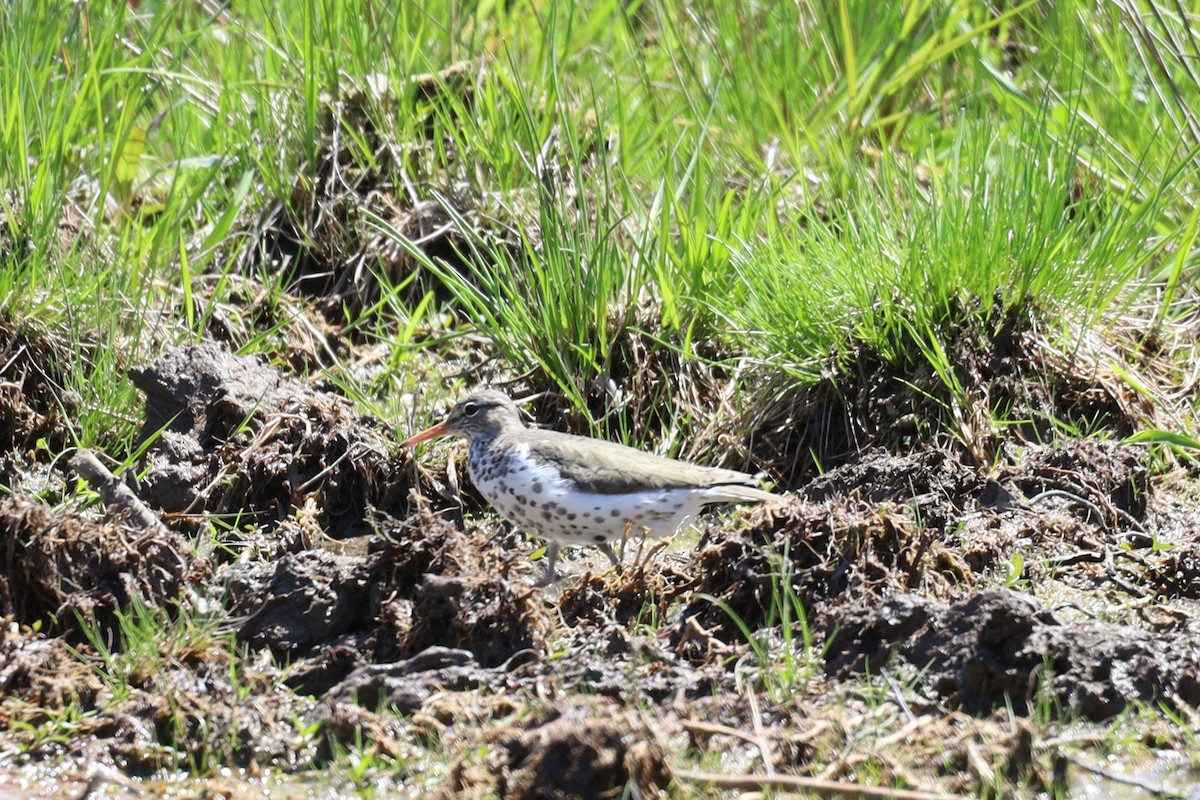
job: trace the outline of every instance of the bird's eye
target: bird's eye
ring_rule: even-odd
[[[469,402],[463,405],[463,414],[467,417],[472,417],[479,411],[479,404],[474,402]]]

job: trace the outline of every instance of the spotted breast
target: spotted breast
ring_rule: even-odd
[[[468,459],[468,471],[474,484],[489,502],[509,521],[522,528],[565,544],[575,545],[612,543],[628,536],[668,536],[675,533],[698,514],[704,502],[704,490],[688,488],[665,488],[610,494],[583,491],[552,466],[531,458],[529,444],[521,444],[506,452],[478,454]]]

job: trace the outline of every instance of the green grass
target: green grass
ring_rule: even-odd
[[[116,611],[116,641],[109,641],[106,635],[107,628],[95,620],[78,617],[77,624],[91,650],[91,655],[79,654],[82,659],[90,663],[118,700],[134,686],[143,687],[168,670],[176,659],[197,656],[209,650],[232,650],[233,644],[229,636],[217,633],[219,619],[202,617],[183,611],[173,617],[166,609],[149,607],[141,597],[133,597],[129,609]]]
[[[239,705],[250,702],[253,692],[262,690],[262,678],[247,674],[249,659],[236,642],[236,635],[219,631],[220,617],[198,614],[178,604],[175,612],[149,606],[136,595],[125,610],[117,610],[115,630],[77,614],[77,623],[86,645],[73,650],[79,659],[90,666],[109,692],[105,702],[117,707],[135,707],[145,704],[145,695],[164,696],[167,706],[166,721],[158,720],[157,740],[149,743],[164,765],[173,764],[195,775],[211,775],[226,764],[238,762],[238,753],[248,744],[240,739],[236,715],[244,712]],[[209,684],[207,693],[222,694],[221,686],[229,688],[226,700],[233,716],[223,728],[214,728],[205,715],[210,711],[209,698],[180,690],[181,681],[196,680],[186,665],[204,664],[206,670],[224,671],[224,675],[205,676],[202,681]]]
[[[128,444],[134,397],[120,376],[125,366],[170,343],[203,337],[230,293],[230,270],[255,261],[253,215],[275,201],[295,211],[335,132],[348,169],[367,171],[405,200],[441,202],[458,232],[459,257],[446,263],[409,244],[410,256],[444,286],[468,328],[489,337],[514,375],[531,371],[586,412],[590,391],[615,373],[622,342],[645,328],[687,359],[698,339],[723,341],[725,354],[753,356],[763,374],[786,373],[800,386],[816,381],[829,357],[864,345],[901,371],[927,360],[956,392],[944,342],[960,321],[1020,305],[1077,335],[1156,280],[1164,284],[1163,315],[1194,271],[1196,214],[1188,189],[1195,176],[1197,82],[1187,60],[1190,25],[1168,8],[1150,5],[1136,18],[1111,5],[1026,3],[995,13],[977,2],[919,2],[880,13],[857,3],[723,4],[698,12],[679,3],[561,2],[482,7],[302,3],[284,10],[267,3],[211,14],[189,4],[77,5],[64,15],[37,3],[12,3],[0,15],[5,115],[0,151],[5,234],[0,277],[5,313],[58,332],[86,353],[62,373],[85,398],[79,444]],[[396,299],[413,274],[391,275],[367,254],[384,299],[340,320],[365,335],[409,341],[435,309]],[[404,243],[406,234],[372,219],[369,206],[346,217],[347,249],[378,228]],[[435,92],[418,91],[411,77],[466,60],[473,67]],[[483,202],[473,215],[443,199],[456,184]],[[270,336],[246,334],[244,347],[278,352]],[[361,117],[326,103],[356,96]],[[540,168],[537,154],[553,130],[559,134]],[[393,142],[408,158],[389,158],[378,142]],[[64,208],[78,212],[77,227],[64,229]],[[650,319],[632,314],[638,302],[653,310]]]

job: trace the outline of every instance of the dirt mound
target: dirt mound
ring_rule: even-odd
[[[1146,466],[1147,451],[1141,447],[1122,444],[1116,441],[1093,438],[1063,440],[1052,447],[1032,448],[1028,458],[1020,460],[1016,466],[1003,470],[1000,480],[1015,486],[1028,500],[1041,496],[1047,499],[1055,498],[1073,503],[1086,517],[1095,517],[1090,521],[1107,528],[1126,528],[1139,525],[1146,512],[1150,491],[1150,472]]]
[[[456,763],[437,796],[444,799],[493,795],[506,800],[566,800],[577,797],[599,798],[656,797],[671,779],[664,752],[651,730],[631,713],[614,706],[595,708],[576,702],[563,708],[538,710],[517,725],[493,728],[482,735],[483,760],[477,760],[480,747],[467,750],[474,753]]]
[[[67,760],[93,767],[115,767],[128,776],[149,776],[161,770],[209,773],[230,766],[253,770],[268,763],[283,768],[305,769],[361,741],[366,730],[381,749],[399,753],[399,742],[411,739],[410,725],[394,717],[331,701],[319,703],[296,693],[278,691],[282,676],[269,660],[238,658],[212,629],[198,628],[184,626],[160,630],[158,638],[110,660],[85,645],[73,650],[62,640],[7,626],[0,633],[0,695],[5,711],[0,726],[26,759]],[[110,677],[100,666],[107,665],[118,672]]]
[[[47,338],[20,331],[5,323],[0,325],[0,430],[0,451],[31,448],[39,438],[47,439],[49,445],[56,448],[64,442],[70,430],[70,414],[76,410],[79,400],[63,390],[55,374],[57,365],[65,354]]]
[[[32,721],[29,717],[38,718],[74,705],[92,708],[103,685],[96,672],[74,655],[64,638],[51,638],[14,625],[0,625],[0,699],[15,698],[21,701],[26,712],[24,721]]]
[[[744,640],[746,630],[756,630],[770,619],[780,620],[782,602],[810,608],[846,594],[874,596],[919,587],[925,574],[934,533],[920,526],[902,506],[888,504],[869,509],[857,509],[852,501],[819,505],[791,499],[749,512],[746,528],[708,544],[698,554],[699,596],[684,609],[683,620],[676,630],[676,643],[682,645],[694,624],[725,642]],[[707,659],[707,644],[696,653],[698,658]]]
[[[118,524],[104,523],[21,498],[0,499],[0,613],[25,624],[48,623],[51,629],[77,631],[79,618],[97,623],[102,631],[116,631],[116,611],[128,608],[135,599],[155,608],[180,595],[192,566],[190,545],[175,533],[132,531]]]
[[[315,646],[366,628],[369,623],[370,588],[362,557],[337,555],[325,549],[285,554],[273,562],[244,562],[218,573],[225,588],[225,605],[233,620],[244,620],[238,627],[238,638],[257,647],[267,646],[281,658],[307,653]]]
[[[902,504],[911,507],[929,527],[944,527],[985,490],[986,483],[976,470],[958,460],[952,452],[932,449],[897,456],[878,448],[865,452],[853,461],[814,479],[798,490],[796,494],[811,503],[822,503],[835,500],[842,502],[848,501],[859,507],[871,508],[883,503]]]
[[[239,357],[211,344],[170,350],[152,365],[131,370],[131,380],[146,396],[146,420],[142,430],[142,440],[152,440],[143,461],[147,470],[139,492],[149,504],[167,513],[167,520],[186,527],[214,517],[259,525],[266,531],[308,503],[316,510],[315,522],[327,537],[341,538],[370,532],[365,510],[370,506],[386,513],[402,514],[407,511],[407,455],[394,454],[394,436],[378,419],[356,413],[346,398],[317,392],[297,380],[281,376],[256,357]]]
[[[485,686],[494,690],[498,688],[498,681],[488,679],[498,672],[481,668],[470,651],[434,646],[408,659],[388,664],[374,664],[356,669],[342,681],[325,693],[326,697],[340,702],[358,703],[367,708],[386,708],[404,714],[416,713],[435,693],[464,691]]]
[[[48,337],[15,327],[6,321],[0,321],[0,484],[12,489],[38,483],[30,477],[45,470],[32,468],[38,460],[49,461],[49,454],[59,452],[69,444],[73,427],[72,419],[78,411],[81,400],[76,394],[63,388],[59,372],[60,363],[71,357],[63,346]],[[77,344],[86,353],[86,342]],[[32,490],[39,491],[44,487],[36,484]]]
[[[388,664],[413,657],[431,648],[461,649],[485,669],[504,664],[520,652],[541,650],[553,625],[538,592],[528,585],[529,567],[515,573],[481,532],[464,533],[439,516],[424,511],[406,521],[380,519],[380,535],[371,538],[367,554],[339,554],[322,549],[287,554],[271,562],[245,561],[221,566],[216,575],[239,640],[263,647],[292,662],[290,686],[317,694],[342,681],[351,670],[370,664]]]
[[[1130,548],[1150,551],[1152,541],[1143,522],[1151,493],[1143,448],[1083,438],[1014,451],[1012,463],[987,480],[948,453],[934,450],[898,456],[877,449],[816,479],[783,502],[750,511],[745,528],[708,544],[699,552],[699,591],[720,599],[720,608],[700,599],[684,613],[721,637],[742,638],[735,616],[752,628],[780,609],[772,607],[786,582],[796,601],[808,608],[837,604],[844,595],[882,597],[919,589],[934,596],[949,595],[1020,563],[1019,580],[1039,580],[1067,562],[1095,565],[1092,581],[1111,580],[1113,560],[1136,558]]]
[[[848,352],[832,355],[819,382],[800,391],[785,391],[767,380],[744,406],[756,410],[755,419],[748,420],[756,463],[793,488],[812,478],[818,464],[825,471],[857,460],[861,453],[879,448],[896,455],[943,449],[975,467],[992,464],[1010,442],[1054,442],[1066,423],[1089,435],[1128,436],[1154,421],[1155,405],[1100,366],[1108,360],[1101,344],[1086,340],[1067,355],[1038,333],[1042,311],[1020,303],[1004,309],[1001,297],[992,299],[990,313],[980,313],[984,302],[974,301],[971,307],[949,307],[931,332],[944,351],[945,365],[936,368],[922,356],[929,344],[915,342],[908,331],[899,331],[888,355],[863,345],[851,345]]]
[[[695,587],[696,579],[684,571],[686,565],[658,558],[663,548],[643,543],[636,547],[631,544],[621,571],[617,573],[587,573],[563,590],[557,603],[563,623],[573,627],[584,625],[626,629],[649,617],[665,615],[674,601]]]
[[[808,634],[828,638],[828,676],[875,673],[894,660],[920,673],[937,694],[970,713],[983,714],[1010,700],[1020,713],[1030,713],[1039,702],[1091,719],[1107,719],[1134,702],[1195,702],[1200,649],[1183,608],[1147,630],[1138,619],[1062,622],[1033,598],[1007,589],[974,590],[998,579],[1013,585],[1084,592],[1124,592],[1139,598],[1188,595],[1196,537],[1157,547],[1151,511],[1155,497],[1142,448],[1086,438],[1011,450],[1012,461],[987,480],[945,453],[934,451],[898,456],[874,450],[810,483],[793,499],[751,511],[745,528],[708,544],[699,553],[699,594],[686,606],[672,636],[677,648],[697,664],[752,635],[762,641]],[[780,630],[786,606],[790,607],[793,630]]]
[[[487,210],[483,198],[469,187],[470,175],[454,176],[455,162],[452,152],[444,169],[432,166],[440,161],[434,153],[450,143],[426,140],[434,131],[433,118],[442,113],[453,117],[472,94],[483,66],[463,61],[435,74],[411,76],[409,87],[393,87],[386,79],[368,80],[364,87],[340,87],[338,96],[322,96],[322,131],[315,144],[315,165],[297,176],[288,201],[269,208],[254,223],[249,246],[239,258],[245,274],[282,273],[289,292],[309,298],[332,321],[341,322],[378,303],[382,285],[399,286],[404,303],[415,306],[428,291],[449,296],[435,277],[422,272],[408,250],[378,231],[362,212],[367,208],[429,255],[455,265],[472,249],[467,237],[480,235],[496,246],[520,250],[510,226],[492,221],[489,212],[504,213],[503,203]],[[399,142],[395,114],[420,114],[428,123],[417,130],[417,140]],[[469,234],[462,231],[455,219],[468,221]]]
[[[947,701],[971,713],[985,713],[1009,703],[1022,715],[1048,700],[1054,713],[1070,712],[1092,720],[1108,719],[1132,703],[1183,702],[1194,707],[1200,700],[1200,641],[1195,630],[1186,629],[1171,635],[1154,634],[1135,628],[1096,621],[1065,625],[1029,597],[1007,589],[987,589],[959,603],[942,605],[914,595],[900,595],[883,603],[839,608],[830,615],[829,626],[832,631],[826,670],[835,677],[882,670],[893,658],[922,676],[922,682]]]
[[[539,591],[529,585],[531,571],[527,565],[515,571],[509,554],[490,544],[483,531],[460,532],[454,525],[428,512],[406,521],[383,523],[373,554],[376,577],[384,600],[379,609],[380,624],[378,657],[382,660],[410,656],[432,646],[467,649],[484,667],[498,666],[525,649],[541,650],[554,626]]]
[[[94,756],[120,765],[127,774],[148,775],[163,769],[188,769],[203,773],[221,764],[243,768],[266,763],[290,763],[313,758],[318,745],[297,735],[297,731],[312,714],[312,703],[305,698],[290,693],[266,692],[279,678],[273,669],[262,670],[246,663],[231,669],[231,657],[224,649],[195,647],[172,652],[166,648],[161,662],[149,662],[144,672],[130,674],[118,695],[102,705],[88,722],[87,731],[99,745]],[[244,702],[252,694],[256,702]]]

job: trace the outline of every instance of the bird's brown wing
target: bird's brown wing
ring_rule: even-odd
[[[755,482],[753,476],[737,471],[694,465],[648,453],[616,443],[539,429],[536,436],[526,439],[534,455],[551,464],[583,490],[600,494],[617,494],[633,491],[672,488],[706,488],[726,485],[749,486]]]

